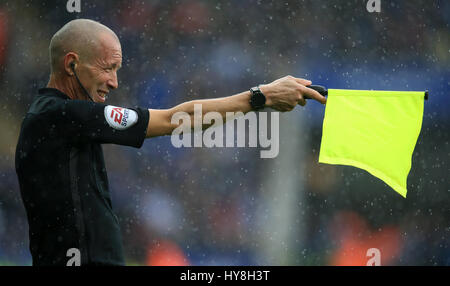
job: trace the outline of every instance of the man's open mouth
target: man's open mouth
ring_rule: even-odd
[[[98,95],[103,98],[106,98],[107,95],[108,94],[102,91],[97,91]]]

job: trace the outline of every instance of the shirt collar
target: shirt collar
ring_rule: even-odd
[[[38,93],[42,95],[43,94],[53,95],[58,96],[64,99],[71,99],[67,95],[59,90],[58,89],[45,87],[46,88],[40,88],[38,91]]]

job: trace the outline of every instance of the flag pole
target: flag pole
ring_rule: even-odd
[[[324,86],[316,85],[309,85],[307,87],[315,90],[321,94],[323,96],[327,96],[328,94],[328,90]],[[425,92],[424,99],[427,100],[428,100],[429,94],[428,90],[425,90],[424,94]],[[310,97],[306,96],[304,96],[304,99],[311,99]]]

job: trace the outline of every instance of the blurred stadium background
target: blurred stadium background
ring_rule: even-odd
[[[365,265],[367,248],[380,248],[382,265],[449,265],[450,148],[449,143],[450,1],[381,1],[381,13],[367,13],[365,1],[200,1],[105,1],[81,0],[81,13],[67,13],[65,1],[0,1],[0,265],[31,265],[28,247],[28,226],[14,168],[14,153],[21,121],[37,89],[46,85],[49,73],[48,46],[51,36],[64,24],[73,18],[90,18],[101,22],[115,31],[121,40],[123,52],[123,67],[119,73],[119,87],[108,100],[113,105],[166,108],[187,100],[231,95],[288,74],[306,78],[330,88],[401,90],[429,90],[430,98],[425,104],[422,130],[414,153],[406,200],[367,172],[352,167],[317,164],[324,107],[314,101],[290,113],[280,114],[280,153],[276,159],[260,159],[258,148],[173,148],[169,137],[147,140],[141,149],[104,145],[114,207],[120,219],[128,265]]]

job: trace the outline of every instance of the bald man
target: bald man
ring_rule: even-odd
[[[16,150],[16,170],[19,180],[22,199],[26,208],[29,225],[30,249],[34,265],[67,265],[68,261],[73,261],[71,256],[79,253],[80,265],[125,265],[118,219],[112,209],[107,176],[101,144],[112,143],[140,148],[145,138],[168,135],[179,126],[170,121],[175,112],[184,112],[194,117],[194,104],[201,104],[203,114],[214,111],[220,113],[225,121],[227,112],[247,112],[267,107],[280,111],[290,111],[298,105],[306,105],[305,96],[325,104],[326,99],[316,91],[306,87],[312,83],[307,80],[288,76],[235,95],[220,98],[189,101],[169,109],[161,110],[142,108],[125,108],[105,104],[108,93],[118,87],[117,72],[122,66],[122,52],[118,37],[107,27],[93,20],[79,19],[67,23],[51,38],[50,49],[51,74],[47,87],[39,90],[30,107],[23,122]]]

